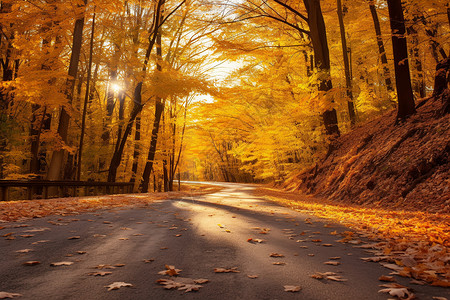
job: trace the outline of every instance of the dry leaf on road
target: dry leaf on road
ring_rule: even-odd
[[[284,255],[282,254],[276,253],[272,253],[268,256],[271,257],[284,257]]]
[[[1,292],[0,293],[0,299],[11,298],[23,296],[21,294],[17,293]]]
[[[68,238],[68,240],[79,239],[80,239],[80,236],[72,236]]]
[[[193,291],[197,291],[203,286],[198,284],[202,283],[206,283],[210,280],[206,279],[196,279],[177,277],[179,278],[167,279],[160,279],[155,282],[159,283],[164,286],[165,289],[173,289],[184,290],[185,293]]]
[[[237,270],[237,267],[232,267],[234,268],[228,268],[230,269],[224,268],[215,268],[214,271],[216,273],[238,273],[241,271]]]
[[[340,262],[336,261],[326,261],[328,262],[324,262],[324,264],[329,265],[331,265],[336,266],[340,264]]]
[[[165,270],[158,272],[158,274],[163,275],[175,276],[179,275],[179,274],[182,270],[180,269],[176,269],[175,266],[169,265],[165,265],[166,270]]]
[[[343,278],[340,276],[327,276],[326,279],[327,279],[340,282],[348,281],[348,280]]]
[[[87,274],[90,276],[104,276],[112,274],[112,272],[105,272],[102,271],[98,272],[93,272]]]
[[[27,253],[34,250],[30,249],[21,249],[23,250],[18,250],[15,252],[20,253]]]
[[[289,292],[297,292],[301,290],[301,287],[300,286],[286,285],[284,287],[284,291]]]
[[[115,282],[107,286],[104,286],[108,288],[108,291],[115,290],[116,290],[122,287],[132,287],[133,285],[129,283],[121,282]]]
[[[52,266],[69,266],[73,264],[73,262],[63,261],[61,262],[57,262],[49,264]]]
[[[395,281],[395,280],[393,276],[389,276],[383,275],[381,276],[380,276],[378,280],[382,281],[391,282]]]
[[[114,266],[107,264],[100,264],[94,267],[96,269],[115,269],[115,266]]]
[[[255,279],[259,277],[258,275],[247,275],[247,277],[251,279]]]
[[[387,288],[377,291],[380,292],[388,293],[392,296],[394,296],[403,299],[412,299],[413,294],[409,292],[407,288],[396,288],[392,287],[394,288]]]

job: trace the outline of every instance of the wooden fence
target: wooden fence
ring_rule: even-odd
[[[45,199],[59,197],[70,197],[106,194],[129,193],[133,192],[134,183],[124,182],[106,182],[84,181],[59,181],[37,180],[0,180],[0,201],[8,201],[12,192],[18,195],[10,200],[19,200],[21,197],[29,200],[38,198]],[[26,196],[21,196],[25,190],[26,192]]]

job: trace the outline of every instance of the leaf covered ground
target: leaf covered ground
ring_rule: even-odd
[[[442,116],[442,101],[431,98],[423,105],[417,109],[417,113],[409,118],[404,122],[394,126],[396,111],[390,111],[383,116],[360,126],[333,142],[332,149],[324,160],[310,169],[292,176],[284,185],[287,190],[294,191],[298,190],[331,200],[335,203],[350,204],[360,204],[366,207],[408,210],[409,211],[424,211],[432,213],[450,213],[450,114]]]
[[[0,203],[0,222],[7,222],[18,221],[26,219],[44,217],[50,215],[69,215],[94,210],[137,205],[147,205],[155,200],[168,199],[206,194],[221,190],[216,186],[192,185],[182,187],[182,191],[178,192],[160,193],[154,193],[139,195],[132,194],[126,195],[111,195],[84,197],[76,197],[36,200],[4,201]]]
[[[367,208],[357,205],[337,204],[329,200],[323,200],[313,197],[306,197],[297,193],[282,191],[271,188],[260,188],[254,193],[261,196],[301,212],[313,215],[348,226],[353,231],[335,232],[340,242],[356,245],[362,244],[362,239],[368,239],[374,242],[360,246],[370,253],[365,261],[379,262],[384,266],[392,270],[393,274],[416,279],[418,284],[428,284],[445,287],[450,287],[450,215],[441,213],[413,212],[371,208]]]

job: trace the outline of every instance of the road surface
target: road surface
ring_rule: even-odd
[[[253,186],[240,184],[222,184],[223,190],[208,195],[157,201],[145,207],[111,209],[68,216],[53,216],[20,222],[0,224],[4,229],[0,230],[0,250],[0,291],[22,294],[18,299],[296,299],[382,299],[395,298],[380,292],[382,282],[377,279],[382,275],[388,275],[390,271],[376,263],[363,262],[360,258],[370,256],[365,250],[352,245],[336,242],[340,238],[332,233],[350,230],[337,224],[300,213],[252,195]],[[186,293],[178,290],[166,290],[155,280],[171,278],[157,273],[166,269],[164,265],[171,265],[180,270],[179,276],[194,279],[209,279],[198,291]],[[410,284],[408,278],[396,278],[397,282],[412,288],[419,299],[430,299],[434,296],[449,297],[448,289],[414,285]],[[316,273],[332,272],[345,281],[311,278]],[[107,286],[115,282],[129,283],[133,286],[109,291]],[[284,285],[300,286],[301,290],[297,292],[284,292]],[[214,268],[234,269],[240,272],[215,273]],[[72,265],[50,266],[55,262],[72,262]],[[32,266],[22,265],[29,260],[41,262]],[[112,272],[103,276],[88,275],[97,272]],[[324,264],[329,261],[339,262],[337,266]],[[13,240],[7,239],[10,232],[17,238]],[[269,257],[273,252],[284,257]],[[145,197],[144,193],[134,197]],[[248,275],[258,275],[250,279]]]

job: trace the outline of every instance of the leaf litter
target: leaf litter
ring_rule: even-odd
[[[209,282],[209,280],[207,279],[193,279],[189,278],[177,277],[178,278],[164,279],[158,279],[156,282],[164,286],[165,289],[176,289],[182,291],[186,292],[184,293],[195,291],[197,291],[204,286],[200,285]]]

